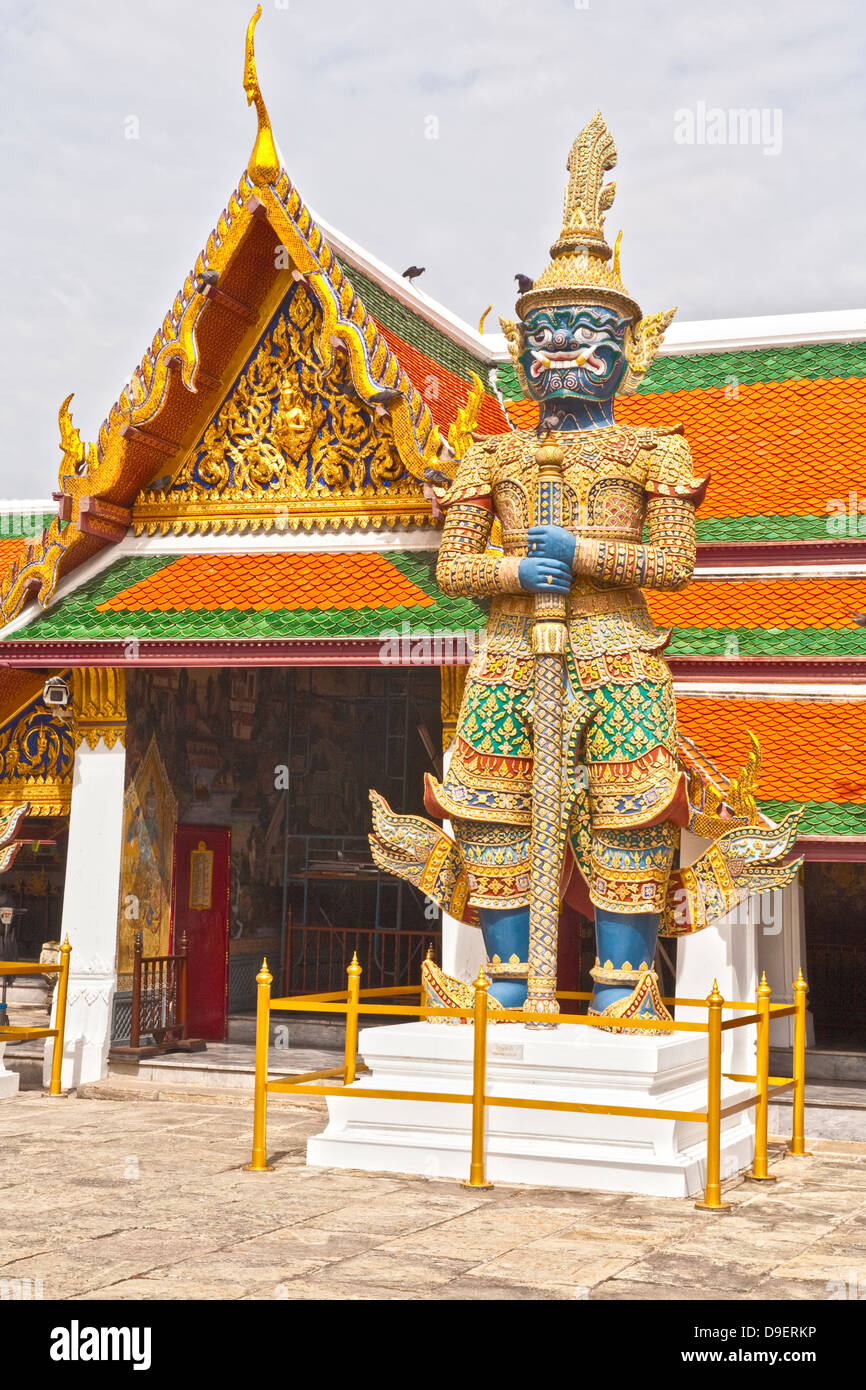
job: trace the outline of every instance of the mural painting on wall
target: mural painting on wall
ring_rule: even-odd
[[[181,824],[220,825],[232,829],[230,928],[231,938],[278,934],[281,912],[285,796],[275,784],[275,768],[285,757],[289,684],[283,671],[195,669],[189,670],[136,672],[127,683],[128,726],[127,747],[128,767],[135,768],[144,757],[150,741],[155,736],[177,804],[177,821]]]
[[[139,930],[143,933],[144,955],[167,954],[169,946],[173,830],[177,815],[177,802],[155,736],[151,735],[149,744],[125,792],[123,848],[118,946],[118,974],[127,975],[132,971],[134,933]]]
[[[296,876],[285,900],[283,886],[284,864],[291,877],[304,874],[308,857],[355,849],[367,859],[368,787],[389,762],[390,783],[420,788],[427,755],[413,728],[419,720],[437,732],[439,689],[438,672],[414,682],[410,717],[399,674],[378,669],[293,671],[285,668],[196,668],[127,672],[127,779],[132,787],[155,739],[180,824],[223,826],[231,829],[230,951],[241,952],[280,936],[284,904],[298,914],[303,896]],[[165,841],[170,892],[172,826],[167,825]],[[131,952],[135,922],[121,922]],[[421,811],[420,795],[405,809]]]

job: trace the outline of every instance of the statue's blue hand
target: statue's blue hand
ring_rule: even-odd
[[[576,538],[571,532],[562,527],[551,525],[539,525],[528,528],[528,545],[530,557],[539,556],[546,560],[559,560],[566,564],[571,572],[573,564],[576,545]]]
[[[519,583],[523,590],[534,593],[556,593],[567,594],[570,590],[573,578],[570,566],[558,559],[543,559],[533,556],[520,561],[518,572]]]

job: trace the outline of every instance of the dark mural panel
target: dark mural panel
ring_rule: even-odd
[[[807,978],[810,987],[808,1001],[815,1023],[816,1043],[834,1046],[850,1045],[860,1049],[866,1041],[866,864],[855,863],[806,863],[805,868],[804,891],[806,930]]]
[[[424,905],[411,890],[368,872],[369,787],[377,787],[397,809],[422,814],[423,775],[441,745],[439,673],[435,668],[208,669],[129,671],[127,689],[127,790],[139,779],[142,767],[161,767],[168,788],[138,787],[139,821],[145,821],[147,804],[176,802],[177,823],[223,826],[231,829],[230,951],[234,954],[280,937],[285,913],[296,923],[323,926],[425,927]],[[124,882],[121,892],[121,970],[125,959],[124,940],[140,923],[123,915],[131,868],[139,860],[138,825],[131,812],[125,829]],[[154,739],[160,760],[149,750]]]

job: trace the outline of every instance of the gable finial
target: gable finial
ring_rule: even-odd
[[[255,184],[272,183],[278,178],[281,166],[266,107],[261,92],[257,75],[254,48],[254,29],[263,11],[260,3],[249,23],[246,34],[244,72],[244,87],[248,105],[255,105],[258,122],[258,129],[255,143],[247,167],[250,177]]]

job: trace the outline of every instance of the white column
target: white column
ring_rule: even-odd
[[[758,917],[755,898],[749,898],[718,922],[693,935],[678,939],[676,993],[678,997],[707,998],[715,979],[724,1000],[754,1001],[759,978],[756,937]],[[723,1033],[723,1069],[741,1074],[753,1074],[755,1058],[755,1029],[745,1027]],[[684,830],[681,834],[681,863],[686,866],[693,863],[709,842],[701,839]],[[677,1021],[707,1021],[706,1009],[681,1007],[676,1010]],[[722,1016],[726,1020],[737,1016],[726,1011]]]
[[[783,889],[765,894],[762,903],[762,923],[758,937],[758,954],[759,968],[766,972],[768,983],[772,988],[772,1003],[791,1005],[794,1001],[793,984],[801,968],[808,981],[808,972],[806,968],[804,892],[799,876]],[[782,1049],[793,1047],[793,1016],[772,1022],[770,1032],[771,1047]],[[807,1011],[807,1046],[814,1046],[814,1024],[811,1012]]]
[[[90,747],[88,741],[79,742],[75,757],[61,933],[61,938],[68,935],[71,947],[69,986],[61,1085],[63,1089],[106,1076],[116,975],[116,952],[119,884],[122,846],[125,746],[116,734],[111,748],[101,736]],[[45,1048],[44,1081],[48,1083],[54,1040],[48,1039]]]

